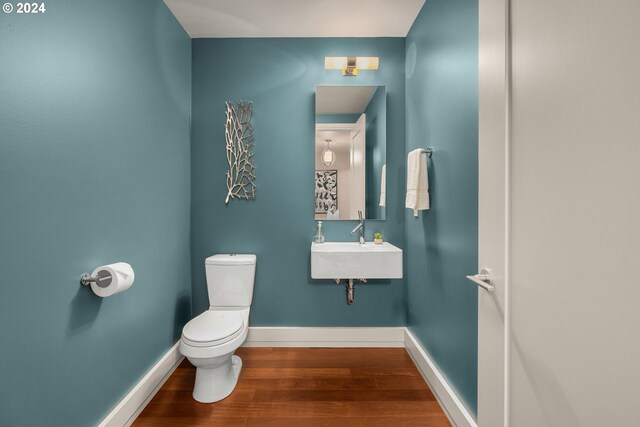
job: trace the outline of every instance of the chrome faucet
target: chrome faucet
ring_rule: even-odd
[[[365,243],[364,235],[365,229],[365,220],[364,220],[362,211],[359,210],[358,213],[359,219],[359,223],[351,232],[352,236],[356,234],[356,232],[360,231],[359,242],[362,245],[366,244]]]

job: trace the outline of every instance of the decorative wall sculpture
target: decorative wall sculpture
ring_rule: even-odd
[[[337,189],[337,170],[315,170],[315,213],[319,214],[328,213],[334,213],[338,210]]]
[[[225,201],[227,204],[231,198],[248,199],[256,199],[256,186],[254,182],[256,176],[253,155],[254,140],[251,120],[253,103],[248,101],[238,101],[235,107],[232,102],[226,102],[226,122],[225,127],[226,153],[228,164],[228,171],[226,175],[226,180],[228,191]]]

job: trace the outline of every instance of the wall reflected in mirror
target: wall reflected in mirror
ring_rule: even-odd
[[[358,211],[362,211],[366,219],[385,219],[386,143],[386,91],[384,86],[316,86],[315,182],[315,220],[358,220]]]

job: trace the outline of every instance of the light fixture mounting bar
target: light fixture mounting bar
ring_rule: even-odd
[[[359,70],[377,70],[379,67],[379,57],[362,57],[350,56],[348,57],[325,57],[325,69],[337,69],[342,70],[344,76],[357,76]]]

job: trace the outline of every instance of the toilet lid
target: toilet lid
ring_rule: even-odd
[[[212,346],[221,344],[229,341],[235,338],[241,334],[243,329],[244,323],[242,314],[238,311],[220,311],[208,310],[193,319],[186,324],[183,330],[183,339],[189,344],[195,346]]]

